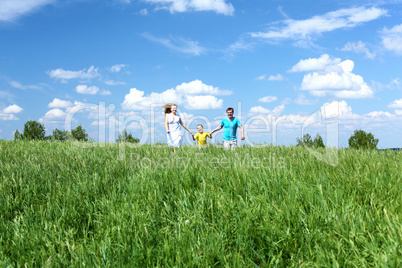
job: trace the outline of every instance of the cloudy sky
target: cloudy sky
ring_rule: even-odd
[[[63,129],[82,125],[93,139],[99,141],[114,141],[116,133],[126,128],[144,142],[166,142],[161,105],[170,102],[178,103],[183,120],[194,130],[199,122],[209,131],[218,125],[230,105],[246,127],[247,143],[295,144],[302,133],[321,134],[326,142],[346,147],[348,139],[356,128],[371,132],[380,140],[379,148],[402,147],[402,0],[362,1],[328,0],[324,1],[238,0],[37,0],[0,0],[0,139],[12,139],[16,129],[22,131],[26,120],[36,120],[44,124],[49,136],[55,128]],[[221,132],[214,136],[213,142],[221,142]]]

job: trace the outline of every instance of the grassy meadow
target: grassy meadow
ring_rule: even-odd
[[[58,267],[62,266],[141,267],[281,267],[294,266],[317,267],[359,267],[372,266],[401,267],[402,260],[402,152],[390,151],[362,151],[343,149],[338,151],[338,163],[335,167],[318,160],[304,148],[275,146],[257,147],[242,147],[233,152],[215,146],[202,149],[190,146],[180,148],[174,155],[167,146],[146,145],[122,148],[115,144],[90,144],[94,147],[82,148],[86,144],[76,143],[13,141],[0,141],[0,264],[4,267]]]

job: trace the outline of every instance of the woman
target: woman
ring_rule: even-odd
[[[180,147],[181,144],[183,140],[183,136],[180,125],[185,129],[193,136],[193,134],[185,125],[182,121],[180,117],[177,113],[177,105],[175,104],[167,104],[163,106],[165,115],[165,127],[167,135],[167,142],[170,148],[173,148],[173,152],[175,152],[175,149]]]

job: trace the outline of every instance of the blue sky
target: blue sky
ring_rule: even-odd
[[[12,139],[16,129],[22,131],[26,120],[37,120],[44,124],[49,136],[55,128],[64,129],[81,124],[95,141],[114,141],[116,134],[125,128],[144,142],[166,142],[161,105],[171,102],[178,103],[180,114],[194,132],[197,124],[202,123],[207,131],[219,125],[227,107],[231,106],[246,127],[247,143],[295,144],[302,133],[321,134],[327,143],[337,135],[337,145],[347,148],[347,140],[356,128],[371,132],[379,139],[379,148],[402,147],[402,1],[334,1],[176,0],[112,0],[106,1],[84,0],[1,0],[0,6],[0,138]],[[221,132],[214,135],[213,142],[221,142]]]

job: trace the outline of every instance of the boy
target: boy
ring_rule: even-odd
[[[207,144],[207,137],[212,138],[210,134],[207,132],[203,132],[203,127],[200,123],[197,127],[198,132],[197,134],[193,136],[193,140],[197,140],[197,144],[200,146],[206,146]]]

